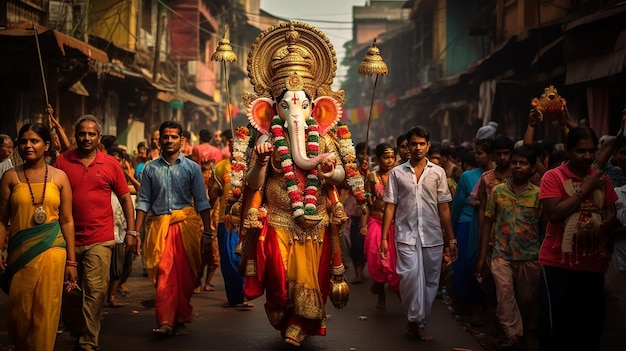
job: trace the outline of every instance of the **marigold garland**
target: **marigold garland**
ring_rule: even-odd
[[[283,176],[287,186],[288,196],[291,200],[292,204],[293,218],[297,219],[305,215],[313,215],[317,214],[317,193],[319,185],[319,181],[316,168],[306,173],[306,184],[298,184],[296,172],[300,171],[294,166],[283,128],[284,123],[277,115],[272,119],[271,131],[274,141],[274,145],[279,154]],[[310,118],[306,121],[308,126],[307,135],[307,143],[306,148],[308,157],[313,157],[317,156],[319,148],[319,134],[317,125],[314,119]],[[302,191],[304,187],[304,200]]]
[[[242,192],[244,175],[246,168],[245,154],[247,150],[250,139],[250,130],[245,126],[241,126],[236,129],[235,133],[236,137],[233,146],[233,151],[231,159],[231,191],[234,202],[239,198]]]
[[[366,194],[364,190],[364,182],[358,169],[356,162],[356,154],[351,137],[351,133],[346,125],[338,125],[336,133],[338,137],[339,153],[343,163],[346,175],[346,181],[352,190],[352,192],[359,204],[364,204],[366,201]]]

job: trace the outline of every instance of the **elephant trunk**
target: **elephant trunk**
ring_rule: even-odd
[[[288,120],[289,132],[289,137],[293,162],[300,168],[304,170],[313,170],[318,166],[320,162],[330,155],[330,153],[326,153],[318,155],[312,158],[308,158],[306,150],[306,142],[305,123],[295,123],[291,118]]]

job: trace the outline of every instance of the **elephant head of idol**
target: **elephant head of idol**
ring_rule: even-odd
[[[312,139],[322,137],[341,119],[343,94],[331,91],[329,83],[334,75],[334,68],[329,75],[328,68],[329,61],[336,67],[336,59],[331,45],[325,58],[323,49],[331,44],[327,40],[320,44],[301,38],[299,30],[306,34],[315,28],[298,22],[277,25],[266,35],[260,35],[251,51],[248,62],[251,81],[255,86],[255,92],[261,93],[249,102],[247,108],[247,116],[252,125],[262,134],[269,134],[275,139],[282,134],[288,142],[288,146],[294,163],[303,170],[314,170],[322,161],[332,155],[328,154],[311,155],[308,149]],[[266,50],[266,56],[260,55],[262,50]]]

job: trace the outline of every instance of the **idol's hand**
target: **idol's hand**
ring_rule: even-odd
[[[334,154],[332,154],[327,157],[323,159],[321,163],[319,164],[319,168],[322,173],[328,173],[332,171],[333,171],[337,164],[337,159]]]
[[[254,151],[257,156],[257,163],[261,163],[260,164],[268,162],[269,158],[273,152],[274,150],[274,145],[270,143],[261,143],[263,144],[258,144],[254,146]]]

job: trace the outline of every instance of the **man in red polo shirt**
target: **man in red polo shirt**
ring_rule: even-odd
[[[127,250],[137,250],[137,234],[135,227],[134,209],[124,174],[118,162],[112,157],[98,150],[101,136],[101,125],[98,119],[91,115],[84,115],[77,120],[74,127],[77,149],[66,151],[57,158],[55,165],[67,174],[71,184],[73,196],[72,200],[75,230],[76,255],[79,266],[79,279],[83,292],[81,309],[80,303],[66,299],[63,305],[64,322],[74,336],[79,337],[79,347],[83,350],[96,350],[100,347],[98,342],[101,323],[102,310],[107,292],[112,249],[114,245],[114,216],[110,201],[112,192],[117,195],[124,211],[128,227],[125,240]]]

